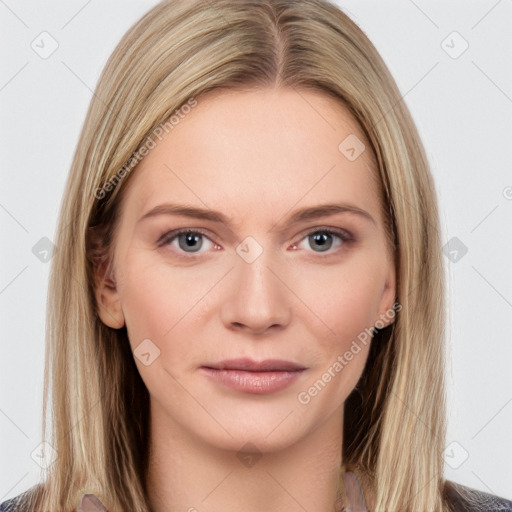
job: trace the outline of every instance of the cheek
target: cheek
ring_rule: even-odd
[[[173,319],[179,308],[179,295],[174,290],[173,283],[166,283],[162,280],[156,279],[156,269],[150,266],[134,265],[129,266],[124,278],[119,286],[119,292],[129,338],[133,348],[143,339],[148,338],[156,341],[162,337],[164,333],[172,327],[174,323]]]
[[[373,333],[372,327],[377,317],[384,284],[383,266],[361,258],[344,266],[318,267],[314,273],[303,273],[299,281],[298,296],[308,298],[304,301],[311,308],[309,325],[311,335],[315,339],[317,354],[316,364],[304,390],[306,399],[310,400],[314,399],[317,405],[331,412],[345,400],[357,383],[364,369],[370,346]]]
[[[383,291],[384,283],[383,267],[362,258],[355,259],[344,265],[318,267],[304,270],[296,280],[294,286],[297,296],[301,298],[309,309],[314,325],[318,326],[319,339],[328,340],[328,344],[344,344],[371,327],[377,318]]]
[[[178,349],[176,345],[182,337],[177,335],[185,328],[190,331],[197,324],[197,317],[201,309],[201,304],[208,292],[222,278],[223,272],[216,272],[209,268],[179,268],[159,262],[155,255],[144,251],[132,251],[124,260],[121,269],[118,290],[132,349],[145,338],[152,339],[162,350],[171,338],[178,341],[173,341],[173,349]]]
[[[159,397],[164,401],[169,400],[175,404],[181,404],[185,399],[180,385],[176,383],[172,377],[178,378],[186,367],[193,367],[197,358],[197,343],[201,338],[201,322],[198,315],[201,310],[201,300],[212,286],[212,271],[207,275],[194,275],[194,279],[190,279],[191,271],[156,263],[154,258],[142,253],[135,253],[125,259],[119,290],[129,341],[139,373],[153,397]],[[146,353],[150,353],[150,359],[145,362],[143,358]],[[165,386],[165,397],[161,394]]]

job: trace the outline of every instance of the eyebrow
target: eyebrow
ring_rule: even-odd
[[[220,212],[213,210],[182,204],[165,203],[158,205],[151,209],[140,217],[137,222],[138,223],[147,218],[159,215],[172,215],[183,216],[225,224],[233,232],[232,223],[227,216]],[[358,215],[371,222],[377,224],[374,218],[365,210],[353,205],[342,203],[328,203],[304,208],[296,211],[286,218],[284,223],[284,227],[303,221],[310,220],[342,213],[350,213]]]

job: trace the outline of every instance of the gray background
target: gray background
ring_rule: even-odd
[[[444,243],[449,243],[446,262],[450,293],[449,316],[449,428],[445,459],[448,479],[512,499],[512,381],[510,369],[512,358],[512,233],[512,157],[511,153],[512,103],[512,0],[448,1],[407,0],[385,1],[342,0],[337,3],[363,28],[387,62],[419,127],[431,163],[440,201]],[[40,443],[44,346],[44,314],[50,253],[44,253],[53,237],[58,207],[71,160],[92,92],[104,63],[124,32],[156,2],[80,0],[52,2],[0,0],[1,65],[0,74],[0,132],[1,156],[0,221],[2,244],[0,274],[1,351],[0,360],[0,501],[18,494],[38,482],[40,468],[31,457]],[[59,44],[54,54],[39,56],[54,44]]]

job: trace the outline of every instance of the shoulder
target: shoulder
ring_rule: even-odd
[[[28,498],[33,496],[38,493],[41,489],[41,485],[37,484],[29,489],[14,497],[4,501],[0,503],[0,512],[29,512],[27,508],[24,504]]]
[[[17,496],[13,498],[12,498],[1,503],[0,504],[0,512],[24,512],[19,506],[19,501],[21,496]]]
[[[454,512],[512,512],[512,501],[495,495],[474,489],[452,481],[447,480],[444,485],[443,494],[452,507]]]
[[[495,495],[474,489],[452,481],[447,480],[444,484],[443,493],[445,498],[453,508],[453,512],[512,512],[512,501]],[[0,512],[29,512],[20,507],[20,499],[33,489],[30,490],[15,497],[0,503]]]

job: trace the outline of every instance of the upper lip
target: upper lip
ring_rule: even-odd
[[[305,367],[289,361],[274,359],[263,360],[258,362],[247,358],[236,359],[224,360],[214,364],[205,365],[206,368],[209,368],[221,370],[237,370],[258,372],[267,371],[296,371],[305,369]]]

